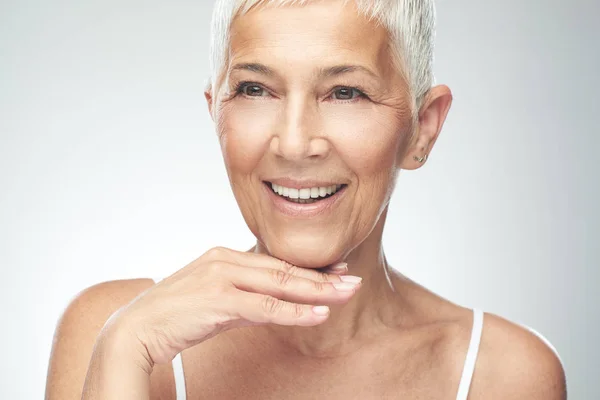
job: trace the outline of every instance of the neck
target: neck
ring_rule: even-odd
[[[317,357],[334,357],[350,353],[360,347],[362,343],[381,334],[394,325],[399,311],[402,307],[402,300],[394,285],[397,280],[387,264],[381,242],[387,208],[382,214],[377,225],[366,240],[349,254],[344,261],[348,263],[348,274],[363,277],[362,286],[346,304],[338,305],[330,305],[330,315],[324,323],[311,327],[283,326],[271,324],[258,327],[256,333],[265,335],[269,343],[278,342],[302,355]],[[267,253],[263,246],[257,244],[254,251]]]

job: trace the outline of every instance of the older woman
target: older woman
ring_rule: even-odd
[[[431,0],[295,1],[219,0],[214,11],[211,53],[212,81],[205,94],[216,128],[233,193],[249,228],[257,239],[255,247],[245,252],[216,247],[157,284],[152,279],[106,282],[85,290],[68,306],[58,326],[48,374],[47,399],[306,399],[566,399],[564,373],[557,355],[545,341],[528,330],[500,317],[464,308],[440,297],[391,269],[380,244],[391,194],[400,170],[420,168],[430,155],[453,99],[448,86],[432,86],[434,8]]]

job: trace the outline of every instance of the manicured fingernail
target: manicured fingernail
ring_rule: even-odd
[[[339,291],[352,291],[357,285],[357,283],[346,282],[343,282],[339,283],[333,283],[334,288]]]
[[[318,315],[320,316],[324,316],[329,314],[329,307],[327,306],[314,306],[313,308],[313,312]]]
[[[349,275],[344,275],[340,276],[340,278],[343,282],[358,283],[362,282],[362,278],[360,277]]]
[[[348,270],[347,263],[343,262],[339,262],[331,266],[330,269],[335,271],[337,272],[344,271]]]

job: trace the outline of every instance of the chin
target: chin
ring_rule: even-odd
[[[280,237],[272,241],[262,241],[263,245],[272,256],[285,261],[296,266],[306,268],[321,268],[343,260],[345,255],[340,242],[335,240],[330,237],[327,239],[319,236],[294,234],[289,236]]]

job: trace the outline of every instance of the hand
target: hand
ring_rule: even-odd
[[[360,278],[343,276],[330,268],[318,270],[296,267],[270,256],[236,251],[219,247],[210,250],[191,263],[147,290],[111,317],[111,324],[129,330],[143,345],[138,347],[148,353],[142,356],[148,361],[150,371],[154,364],[168,363],[180,352],[229,329],[240,327],[273,323],[283,325],[311,326],[320,324],[327,319],[329,309],[322,304],[342,304],[348,301],[360,286]]]

